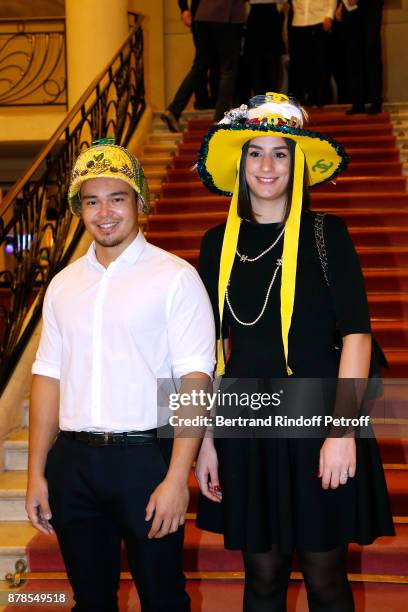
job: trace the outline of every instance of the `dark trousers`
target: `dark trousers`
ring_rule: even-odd
[[[152,491],[163,479],[167,471],[167,462],[159,445],[170,441],[154,441],[141,445],[94,447],[82,442],[65,438],[60,435],[48,455],[46,469],[53,526],[57,535],[69,579],[73,588],[76,605],[73,609],[82,612],[116,612],[118,608],[117,597],[120,575],[121,542],[125,543],[129,567],[139,595],[142,612],[190,612],[190,601],[185,589],[185,580],[182,569],[183,528],[161,539],[148,540],[146,536],[152,522],[145,522],[145,509]]]
[[[361,107],[365,102],[380,106],[382,102],[382,67],[381,44],[381,25],[383,4],[382,0],[370,0],[370,2],[361,2],[358,9],[354,11],[343,10],[343,18],[342,23],[345,60],[349,84],[349,97],[353,105]]]
[[[225,112],[231,108],[233,99],[240,49],[242,25],[238,24],[205,22],[195,22],[195,33],[196,53],[192,68],[181,84],[173,100],[168,107],[175,117],[179,118],[182,112],[187,105],[193,93],[199,85],[206,81],[211,59],[215,53],[219,64],[220,76],[215,112],[214,121],[221,120]]]
[[[282,32],[284,16],[277,9],[275,4],[253,4],[251,8],[247,21],[243,63],[243,75],[245,83],[240,102],[246,102],[252,94],[257,95],[264,94],[269,91],[279,91],[281,78],[281,59],[284,48]]]
[[[196,102],[196,104],[202,107],[212,107],[216,100],[218,94],[219,76],[219,68],[216,54],[213,51],[209,58],[209,70],[204,80],[198,83],[194,91]],[[193,21],[192,30],[194,45],[197,46],[196,37],[196,30],[197,22]]]
[[[328,64],[328,60],[330,45],[330,33],[324,31],[321,23],[313,26],[295,27],[291,26],[289,30],[289,50],[290,56],[289,79],[289,93],[304,105],[323,105],[331,101],[330,80],[330,68]]]

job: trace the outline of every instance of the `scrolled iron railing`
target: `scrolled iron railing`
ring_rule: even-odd
[[[66,48],[65,19],[60,17],[21,18],[0,18],[0,106],[32,106],[45,105],[66,106],[67,102],[66,67]]]
[[[104,71],[90,85],[76,105],[69,113],[30,167],[0,203],[0,392],[3,390],[40,315],[44,293],[50,280],[68,261],[78,243],[83,231],[82,222],[70,213],[66,198],[72,165],[79,152],[94,140],[106,136],[114,137],[116,143],[126,146],[145,108],[145,99],[143,65],[143,33],[140,16],[133,16],[134,23],[124,44]]]

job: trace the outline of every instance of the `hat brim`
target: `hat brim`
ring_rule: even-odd
[[[208,189],[218,194],[230,196],[233,192],[237,173],[237,164],[243,145],[252,138],[275,135],[293,140],[298,143],[304,154],[308,173],[308,184],[312,186],[334,178],[345,169],[348,163],[348,157],[341,145],[329,137],[320,133],[286,126],[237,124],[216,125],[207,132],[200,149],[197,169],[201,179]]]

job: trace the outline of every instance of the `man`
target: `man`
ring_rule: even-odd
[[[171,451],[171,440],[157,440],[157,393],[157,379],[181,378],[181,388],[194,383],[205,388],[213,369],[214,328],[209,299],[195,270],[184,261],[147,243],[138,226],[138,208],[148,209],[148,192],[141,166],[129,151],[104,140],[79,155],[73,170],[69,196],[72,211],[80,216],[94,240],[87,254],[56,275],[47,290],[43,311],[43,330],[35,362],[30,406],[29,467],[26,509],[32,524],[45,534],[56,532],[76,602],[75,611],[116,611],[122,538],[126,547],[129,567],[138,591],[143,612],[182,612],[191,610],[181,566],[184,521],[189,497],[187,479],[201,439],[176,437]],[[171,459],[168,467],[166,457],[166,442]]]
[[[213,53],[217,57],[220,73],[219,85],[214,117],[215,122],[221,121],[225,112],[232,106],[241,44],[242,27],[245,20],[245,0],[200,0],[194,18],[196,52],[192,68],[181,84],[174,98],[161,118],[172,132],[182,131],[178,120],[187,105],[195,89],[202,83],[206,81],[210,58]]]
[[[382,89],[383,85],[382,71],[381,28],[383,4],[383,0],[342,0],[338,14],[338,18],[342,21],[344,40],[344,50],[345,62],[350,88],[349,94],[352,104],[351,108],[347,110],[346,114],[366,113],[365,103],[370,103],[367,111],[370,115],[382,112]]]

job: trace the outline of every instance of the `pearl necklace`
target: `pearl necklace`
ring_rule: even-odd
[[[258,316],[252,321],[243,321],[238,318],[233,309],[230,302],[228,288],[230,283],[228,283],[225,294],[225,298],[230,311],[234,319],[240,324],[244,326],[252,326],[256,324],[262,317],[265,311],[269,298],[270,293],[274,283],[275,279],[280,267],[282,266],[282,260],[280,257],[276,262],[276,267],[273,275],[269,285],[267,291],[263,306]]]
[[[246,255],[241,255],[236,249],[236,253],[238,257],[239,257],[241,262],[250,262],[250,263],[254,262],[258,260],[266,254],[277,244],[284,233],[285,231],[285,226],[278,236],[276,240],[266,249],[262,252],[256,257],[254,258],[250,258]]]

